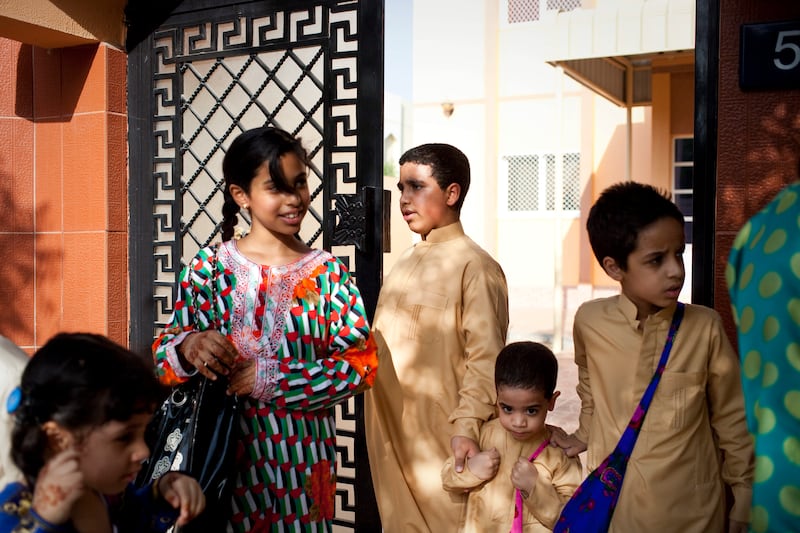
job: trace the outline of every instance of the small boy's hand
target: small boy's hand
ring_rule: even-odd
[[[511,474],[511,481],[515,488],[517,488],[526,500],[532,492],[538,479],[538,472],[533,463],[521,456],[514,465]]]
[[[733,520],[729,520],[729,533],[748,533],[748,523]]]
[[[177,472],[168,472],[158,479],[158,489],[164,499],[174,508],[180,508],[180,514],[175,524],[179,526],[184,525],[202,512],[205,507],[205,497],[199,484],[195,479],[187,475]]]
[[[79,457],[79,451],[72,447],[58,453],[49,460],[40,471],[34,490],[32,506],[36,513],[43,519],[53,524],[64,524],[70,517],[72,509],[76,502],[84,494],[83,474],[80,468]]]
[[[556,426],[548,426],[551,431],[550,442],[551,446],[560,447],[568,457],[575,457],[587,449],[587,445],[583,442],[573,435],[567,435],[565,431],[561,428]]]
[[[467,460],[468,468],[470,472],[480,479],[485,481],[493,478],[497,473],[500,463],[500,455],[496,448],[492,448],[489,450],[481,452],[472,457]]]
[[[477,443],[473,440],[465,436],[456,435],[451,438],[451,446],[455,460],[454,465],[455,471],[459,473],[463,471],[464,465],[466,460],[481,452]]]

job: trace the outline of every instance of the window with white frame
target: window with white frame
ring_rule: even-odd
[[[503,157],[507,171],[505,209],[510,213],[543,213],[556,211],[557,201],[557,162],[555,154],[529,154]],[[562,158],[561,174],[562,194],[561,210],[576,215],[580,208],[580,153],[563,153]]]
[[[581,7],[582,0],[508,0],[507,7],[507,19],[509,24],[519,23],[523,22],[536,21],[540,19],[540,9],[556,11],[571,11]]]
[[[672,198],[683,214],[685,219],[685,231],[687,244],[692,243],[693,217],[693,176],[694,172],[693,147],[693,137],[676,137],[673,142],[672,175]]]

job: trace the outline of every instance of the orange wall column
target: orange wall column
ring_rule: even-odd
[[[0,215],[0,244],[6,256],[13,256],[12,265],[21,283],[10,286],[11,298],[7,298],[11,320],[0,320],[0,332],[31,352],[58,331],[86,331],[106,334],[123,345],[128,343],[127,186],[126,54],[102,43],[59,49],[43,49],[0,38],[0,52],[12,52],[0,58],[0,69],[15,69],[10,82],[17,94],[11,106],[6,90],[0,97],[0,137],[11,140],[11,146],[0,148],[0,170],[7,185],[6,175],[13,175],[10,197],[14,216]],[[22,94],[28,94],[30,112],[26,113]],[[5,205],[8,186],[0,189]],[[7,137],[3,128],[20,132]]]
[[[34,146],[32,56],[32,47],[13,41],[0,38],[0,254],[0,277],[3,281],[0,285],[0,333],[23,347],[29,348],[34,345],[34,262]]]

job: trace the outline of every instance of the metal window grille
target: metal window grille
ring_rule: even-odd
[[[519,156],[507,156],[503,158],[507,164],[507,198],[506,207],[509,212],[552,212],[556,210],[557,194],[556,185],[557,171],[555,154],[531,154]],[[562,211],[578,211],[580,207],[580,153],[567,153],[562,155]]]
[[[508,23],[518,23],[539,20],[539,0],[508,0]]]
[[[564,11],[571,11],[580,8],[583,0],[547,0],[546,4],[547,6],[547,10]]]
[[[580,153],[568,153],[563,155],[563,210],[568,211],[578,211],[580,208],[581,186],[580,181]]]
[[[508,164],[508,196],[507,207],[508,211],[538,211],[539,167],[539,157],[535,155],[515,156],[506,157]]]
[[[540,0],[508,0],[507,11],[509,24],[540,20]],[[582,0],[546,0],[544,8],[549,11],[571,11],[581,7]]]

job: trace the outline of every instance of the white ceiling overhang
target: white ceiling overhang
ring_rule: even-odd
[[[539,26],[546,47],[542,51],[545,60],[551,64],[562,67],[569,76],[621,106],[649,105],[651,101],[651,76],[654,69],[693,63],[695,40],[695,0],[631,0],[614,2],[608,1],[592,9],[577,9],[565,12],[548,11],[542,14]]]

